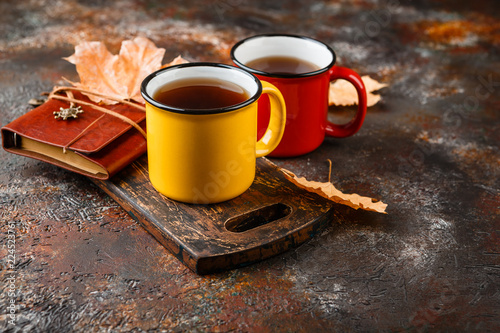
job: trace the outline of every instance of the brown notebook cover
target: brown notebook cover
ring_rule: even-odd
[[[8,152],[41,160],[58,166],[93,178],[105,180],[112,176],[146,152],[146,140],[140,132],[129,124],[112,115],[106,114],[89,106],[81,105],[83,113],[78,114],[78,118],[56,119],[53,112],[70,106],[68,102],[51,99],[1,128],[3,148]],[[124,104],[99,105],[127,117],[145,129],[145,112]],[[88,98],[78,93],[74,93],[76,98],[90,102]],[[99,120],[89,127],[97,118]],[[80,135],[76,141],[71,142]]]

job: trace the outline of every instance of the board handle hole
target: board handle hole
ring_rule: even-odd
[[[228,231],[238,233],[247,231],[283,218],[291,214],[292,210],[290,206],[281,203],[277,203],[272,205],[266,206],[232,218],[227,220],[225,223],[225,227]]]

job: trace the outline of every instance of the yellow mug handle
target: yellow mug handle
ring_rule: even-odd
[[[284,133],[286,121],[286,107],[284,99],[280,91],[275,86],[270,83],[265,81],[261,81],[263,88],[262,94],[268,94],[270,103],[270,117],[269,124],[263,136],[256,144],[256,157],[262,157],[272,152],[278,145]]]

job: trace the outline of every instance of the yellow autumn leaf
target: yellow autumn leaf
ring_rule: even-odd
[[[338,80],[330,84],[329,93],[329,104],[331,105],[344,106],[353,105],[358,103],[358,98],[356,90],[352,84],[345,80]],[[367,92],[367,106],[369,107],[374,105],[381,100],[381,96],[376,94],[371,93],[380,89],[388,86],[387,84],[379,82],[375,80],[368,76],[361,77]]]
[[[299,178],[291,171],[281,168],[281,170],[290,181],[299,187],[311,192],[315,193],[323,197],[336,203],[343,204],[355,209],[361,209],[386,214],[385,210],[388,205],[380,201],[376,201],[373,199],[368,197],[364,197],[357,194],[345,194],[335,188],[333,184],[329,182],[325,183],[314,181],[308,181],[303,177]]]

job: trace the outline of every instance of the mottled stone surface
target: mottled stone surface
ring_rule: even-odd
[[[87,179],[44,163],[0,151],[0,330],[14,332],[224,331],[247,332],[450,331],[491,332],[500,330],[500,192],[500,96],[500,6],[496,0],[458,1],[259,1],[226,0],[220,1],[62,1],[20,0],[0,2],[0,121],[3,126],[29,110],[28,100],[62,82],[62,77],[78,81],[74,66],[61,59],[72,54],[74,45],[86,40],[103,40],[116,53],[122,40],[144,35],[166,50],[165,63],[180,54],[187,59],[230,63],[229,49],[238,39],[262,32],[284,32],[302,34],[321,39],[335,49],[339,63],[390,85],[381,91],[382,101],[369,109],[362,131],[349,139],[327,139],[319,149],[300,158],[272,160],[276,163],[312,180],[328,181],[328,159],[333,160],[332,182],[341,190],[378,198],[389,204],[387,216],[343,208],[341,213],[349,223],[332,224],[320,235],[293,251],[245,268],[210,276],[198,277],[180,263],[120,207]],[[354,109],[348,107],[330,107],[330,120],[347,121]]]

